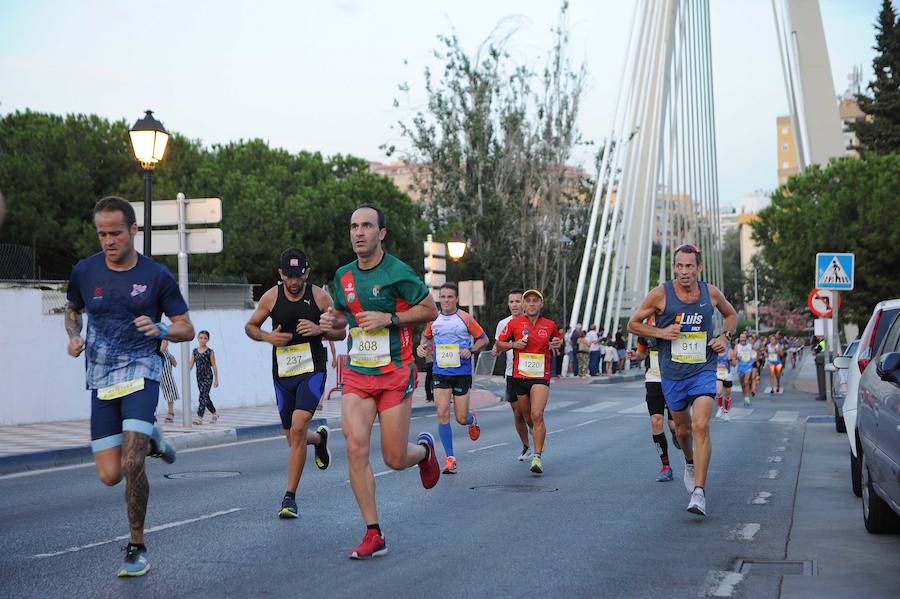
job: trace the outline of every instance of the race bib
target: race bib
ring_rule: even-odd
[[[543,378],[545,375],[545,355],[536,353],[519,353],[519,373],[525,377],[530,378]]]
[[[717,366],[716,373],[717,377],[721,380],[725,380],[726,379],[728,375],[728,371],[727,367],[723,366]]]
[[[778,362],[779,358],[779,354],[776,352],[769,352],[768,355],[768,361],[773,362]]]
[[[677,363],[694,364],[706,362],[706,358],[707,334],[704,330],[699,332],[681,332],[676,340],[671,343],[671,349],[672,361]]]
[[[367,333],[359,327],[354,327],[350,331],[352,346],[349,352],[350,364],[354,366],[373,368],[385,366],[391,363],[389,330],[383,329]]]
[[[279,378],[285,378],[313,372],[314,366],[312,355],[309,343],[300,344],[276,348],[276,354],[277,370]]]
[[[438,367],[443,368],[453,368],[461,366],[460,349],[458,344],[436,344],[435,349],[436,353],[435,357]]]
[[[753,352],[749,348],[745,350],[741,350],[740,355],[740,361],[746,363],[750,363],[753,359]]]
[[[649,356],[650,354],[650,367],[648,372],[652,376],[656,377],[660,377],[661,375],[659,364],[658,350],[651,350]]]
[[[102,400],[111,400],[120,398],[144,389],[144,377],[131,380],[119,383],[113,385],[98,389],[97,394],[98,398]]]

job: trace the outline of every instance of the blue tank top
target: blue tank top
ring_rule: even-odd
[[[676,323],[681,326],[681,335],[675,342],[658,338],[660,370],[663,378],[673,380],[682,380],[704,371],[716,371],[717,354],[707,345],[713,337],[714,327],[713,317],[714,312],[707,284],[699,281],[700,293],[698,301],[693,303],[686,303],[677,298],[672,281],[666,281],[664,285],[666,300],[665,310],[656,317],[656,327],[665,328]]]

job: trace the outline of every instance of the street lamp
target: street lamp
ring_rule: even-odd
[[[455,235],[451,240],[447,242],[447,248],[450,258],[454,261],[459,261],[464,255],[467,248],[467,242],[459,235]]]
[[[563,321],[565,327],[568,322],[567,305],[567,261],[572,249],[573,240],[564,235],[562,235],[560,239],[562,259],[563,275],[563,306],[564,316]]]
[[[155,119],[151,110],[147,110],[144,117],[138,120],[130,130],[130,140],[135,157],[140,162],[144,172],[144,225],[143,254],[147,257],[151,257],[151,233],[152,227],[151,212],[152,190],[152,174],[156,165],[164,156],[169,136],[162,123]]]

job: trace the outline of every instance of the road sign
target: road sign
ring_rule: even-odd
[[[199,254],[220,253],[223,248],[223,234],[221,229],[215,228],[187,230],[187,245],[189,254]],[[179,232],[176,228],[169,230],[153,230],[151,240],[153,256],[166,255],[177,255],[179,251]],[[136,249],[143,248],[143,233],[139,232],[135,238],[134,245]]]
[[[214,224],[222,221],[222,206],[220,198],[201,198],[187,200],[186,207],[186,225],[207,224]],[[165,201],[152,201],[152,226],[174,226],[178,224],[178,214],[179,210],[177,200]],[[143,202],[131,202],[136,214],[136,221],[139,227],[144,227],[143,219],[144,217]]]
[[[484,306],[484,284],[483,280],[459,281],[459,304],[466,306]]]
[[[848,291],[854,289],[854,253],[816,253],[816,269],[815,286],[820,289],[829,289],[839,291]]]
[[[838,293],[828,289],[820,289],[816,288],[811,291],[808,297],[808,306],[812,314],[819,318],[832,318],[835,301],[840,308],[840,297]],[[834,299],[837,295],[837,300]]]
[[[438,288],[446,282],[446,278],[445,274],[441,273],[430,272],[426,272],[424,279],[426,286],[434,288]]]
[[[426,256],[438,256],[442,257],[446,256],[446,246],[444,243],[425,241],[423,245],[424,252]],[[429,234],[429,240],[431,237]]]
[[[446,260],[442,258],[435,257],[429,256],[424,257],[424,267],[427,272],[446,272]]]

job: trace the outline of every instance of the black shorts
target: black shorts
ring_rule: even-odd
[[[290,377],[274,379],[274,386],[278,410],[283,429],[291,429],[293,414],[295,410],[304,410],[314,415],[323,393],[327,374],[323,372],[313,372]]]
[[[733,385],[733,381],[727,381],[719,380],[723,385],[723,387],[727,389],[732,387]]]
[[[438,374],[433,375],[433,387],[436,389],[451,389],[454,396],[463,396],[469,393],[472,383],[472,375],[455,375],[457,376]]]
[[[517,395],[515,389],[515,379],[511,376],[505,376],[506,386],[506,402],[513,403],[517,401]]]
[[[656,382],[646,381],[645,384],[647,409],[650,415],[662,415],[666,409],[666,405],[661,382]],[[668,411],[668,419],[672,420],[671,411]]]
[[[536,385],[541,385],[549,387],[549,381],[542,379],[531,379],[513,378],[513,388],[517,396],[525,396],[530,395],[531,388]]]

